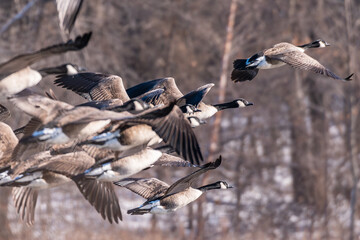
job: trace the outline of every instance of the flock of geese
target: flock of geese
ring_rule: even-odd
[[[50,67],[38,70],[32,69],[30,65],[41,59],[71,51],[77,51],[86,47],[91,37],[91,33],[87,33],[72,40],[44,48],[34,52],[20,55],[0,65],[2,100],[12,102],[18,109],[32,117],[26,125],[14,130],[2,122],[0,126],[1,151],[0,172],[0,186],[14,188],[12,193],[16,209],[22,219],[28,224],[33,224],[36,203],[39,190],[53,187],[73,181],[87,201],[106,219],[113,223],[123,219],[118,199],[113,184],[129,189],[148,200],[141,206],[127,211],[131,214],[160,213],[172,212],[197,199],[203,192],[214,189],[226,189],[231,187],[227,182],[221,181],[195,188],[193,183],[204,173],[221,165],[221,156],[216,161],[201,165],[203,157],[196,137],[192,129],[206,123],[206,120],[219,111],[231,108],[240,108],[253,105],[244,99],[238,99],[225,103],[211,105],[201,101],[215,84],[206,84],[184,95],[178,88],[174,79],[170,77],[147,81],[126,89],[120,76],[82,71],[80,67],[70,63],[55,67]],[[59,100],[51,90],[42,95],[34,93],[29,87],[36,85],[44,75],[56,75],[55,84],[82,96],[87,102],[74,106]],[[135,174],[154,166],[191,167],[195,168],[194,172],[171,185],[154,178],[131,178]],[[11,113],[2,105],[0,113],[1,120],[7,119]]]
[[[37,70],[30,67],[34,62],[70,51],[79,51],[87,46],[92,34],[90,32],[69,41],[47,47],[31,53],[19,55],[0,65],[0,100],[13,103],[18,109],[31,117],[26,125],[14,130],[3,122],[11,115],[6,107],[0,106],[0,178],[0,187],[11,187],[16,210],[20,217],[29,225],[33,224],[38,192],[43,189],[47,189],[73,181],[85,199],[110,223],[122,221],[122,214],[114,186],[124,187],[146,199],[142,205],[126,212],[132,215],[142,215],[148,213],[165,213],[172,212],[194,201],[207,191],[217,189],[228,189],[232,187],[225,181],[221,181],[195,188],[196,182],[201,175],[220,166],[222,161],[221,155],[217,160],[201,165],[203,159],[198,141],[192,129],[206,123],[206,119],[210,118],[219,111],[227,109],[248,107],[254,104],[241,98],[229,102],[217,104],[207,104],[202,100],[215,84],[206,84],[184,95],[178,88],[174,78],[169,77],[147,81],[126,89],[120,76],[90,72],[74,64],[69,63],[55,67],[49,67]],[[288,43],[280,43],[247,59],[235,60],[231,78],[234,82],[252,80],[257,74],[259,69],[275,68],[287,64],[296,68],[313,71],[335,79],[351,80],[351,76],[344,78],[339,77],[314,59],[303,52],[310,48],[321,48],[330,45],[322,40],[299,46]],[[56,75],[54,83],[83,97],[88,102],[74,106],[58,99],[52,90],[42,94],[35,93],[28,88],[34,86],[46,75]],[[155,166],[166,167],[188,167],[195,168],[193,172],[170,185],[156,178],[132,178],[137,173]],[[78,3],[83,1],[72,1]]]

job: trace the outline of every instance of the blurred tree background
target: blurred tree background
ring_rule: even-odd
[[[126,216],[126,210],[142,203],[141,197],[119,188],[118,193],[125,220],[119,224],[112,225],[102,219],[72,184],[41,192],[33,227],[28,227],[20,221],[14,209],[9,189],[0,189],[0,239],[231,239],[358,239],[360,235],[360,217],[358,196],[360,127],[359,99],[360,5],[359,0],[216,0],[193,1],[189,0],[94,0],[85,1],[70,37],[92,30],[93,36],[87,48],[80,52],[70,53],[37,63],[34,68],[46,67],[69,62],[84,66],[90,71],[116,74],[122,77],[127,87],[152,79],[169,76],[174,77],[183,94],[211,81],[216,84],[205,99],[207,103],[218,103],[219,85],[231,3],[236,4],[235,20],[230,58],[227,68],[226,102],[241,97],[255,103],[251,108],[224,111],[213,158],[222,153],[224,164],[202,181],[225,180],[235,186],[234,190],[210,192],[194,203],[170,215],[150,216]],[[280,42],[303,44],[321,38],[332,44],[326,49],[309,50],[309,54],[339,75],[346,76],[354,71],[355,75],[353,82],[336,81],[314,74],[285,67],[275,70],[261,71],[253,81],[235,84],[229,80],[233,59],[246,58],[259,51]],[[25,15],[0,36],[0,62],[5,61],[18,54],[39,49],[67,39],[59,29],[55,0],[38,0]],[[0,0],[0,27],[19,12],[31,0]],[[51,77],[46,77],[36,88],[41,91],[52,88],[60,99],[72,103],[79,103],[84,101],[73,93],[55,86]],[[181,169],[159,168],[139,174],[139,176],[154,176],[171,183],[191,170]],[[210,158],[210,141],[213,124],[213,120],[195,130],[204,155]],[[7,121],[13,128],[22,126],[29,118],[6,102],[2,104],[12,109],[12,118]]]

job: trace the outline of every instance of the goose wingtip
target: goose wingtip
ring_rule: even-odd
[[[344,78],[345,81],[352,81],[353,79],[352,78],[354,74],[355,73],[351,73],[348,77]]]

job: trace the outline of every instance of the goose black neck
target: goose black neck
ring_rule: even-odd
[[[232,101],[233,102],[221,103],[223,104],[218,104],[212,105],[219,111],[230,108],[238,108],[239,106],[236,101]]]
[[[217,183],[214,183],[207,185],[199,187],[198,190],[203,191],[201,192],[205,192],[209,190],[220,189],[221,187],[219,183],[220,182],[215,182]]]
[[[48,75],[55,74],[53,75],[67,74],[68,71],[66,65],[61,65],[61,66],[46,68],[38,70],[38,71],[43,77]]]
[[[320,47],[320,43],[318,41],[314,41],[314,42],[298,46],[299,47],[306,49],[311,48],[318,48]]]

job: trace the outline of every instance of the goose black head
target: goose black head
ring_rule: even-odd
[[[55,74],[59,75],[61,74],[72,75],[76,74],[80,72],[86,71],[86,68],[79,66],[75,64],[69,63],[68,63],[54,67],[44,68],[39,70],[39,71],[43,76],[51,74]]]
[[[204,192],[207,191],[217,189],[225,189],[234,188],[227,183],[228,182],[223,181],[219,181],[208,185],[203,186],[199,188],[198,189]]]
[[[318,39],[311,43],[312,46],[310,47],[315,48],[323,48],[331,45],[325,41],[321,39]]]
[[[222,189],[225,189],[234,188],[228,184],[228,183],[224,181],[220,181],[216,183],[220,184],[219,185],[221,190]]]
[[[65,64],[64,64],[66,68],[66,74],[71,75],[77,74],[77,73],[86,71],[87,69],[85,67],[79,66],[75,64],[69,63]]]
[[[252,102],[248,102],[248,101],[242,98],[240,98],[236,100],[235,99],[234,103],[235,101],[239,108],[240,107],[245,107],[249,106],[254,105]]]
[[[326,47],[331,45],[325,41],[321,39],[317,39],[319,40],[316,40],[308,44],[300,45],[299,47],[306,49],[309,48],[321,48]]]

